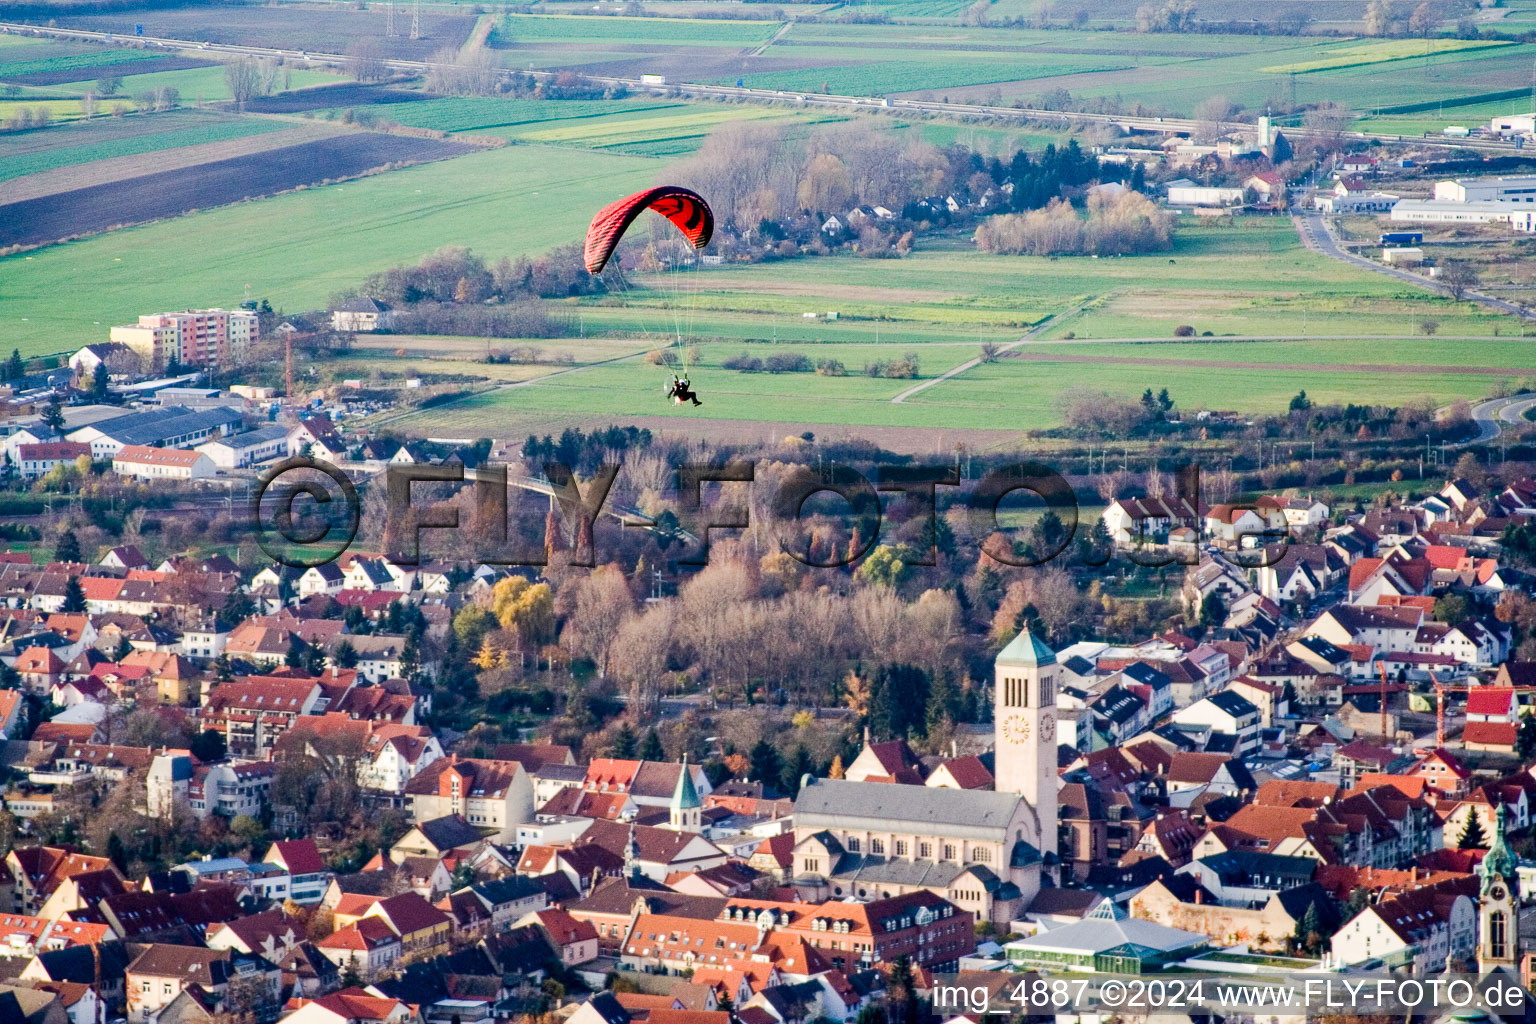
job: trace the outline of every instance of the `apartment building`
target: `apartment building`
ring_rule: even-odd
[[[110,329],[110,341],[125,345],[136,353],[147,367],[162,367],[174,358],[183,365],[227,367],[243,363],[261,333],[256,313],[240,310],[205,309],[142,315],[136,324],[117,326]]]

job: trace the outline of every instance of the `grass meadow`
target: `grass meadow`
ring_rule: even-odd
[[[446,244],[467,245],[490,258],[536,253],[580,239],[592,212],[615,196],[651,183],[660,165],[652,160],[592,153],[574,161],[569,150],[519,145],[199,213],[0,259],[0,341],[29,354],[68,350],[105,337],[105,327],[159,309],[235,304],[249,293],[290,311],[318,308],[335,290],[355,285],[371,271],[416,260]]]
[[[1167,387],[1182,407],[1280,412],[1301,389],[1318,402],[1440,402],[1477,397],[1536,374],[1536,349],[1509,334],[1512,322],[1414,293],[1385,278],[1338,264],[1302,249],[1288,219],[1235,228],[1189,226],[1179,234],[1174,254],[1110,260],[989,256],[955,243],[919,249],[902,261],[837,257],[695,272],[687,283],[642,278],[619,306],[611,299],[574,303],[584,333],[597,340],[622,334],[663,346],[676,334],[691,340],[698,353],[689,369],[707,405],[699,410],[671,406],[659,397],[669,371],[636,357],[474,396],[396,421],[411,430],[514,431],[557,420],[615,417],[703,417],[747,421],[952,429],[1040,429],[1059,423],[1062,396],[1082,386],[1133,399],[1145,389]],[[846,375],[744,373],[721,366],[730,357],[786,352],[842,362]],[[976,358],[981,342],[1012,342],[1044,320],[1038,334],[995,362],[980,364],[896,404],[894,396]],[[921,370],[916,381],[864,376],[863,366],[916,352]],[[1216,323],[1241,337],[1173,340],[1173,327],[1184,321]],[[1419,317],[1437,319],[1438,336],[1422,336]],[[803,313],[837,310],[838,319],[805,319]]]

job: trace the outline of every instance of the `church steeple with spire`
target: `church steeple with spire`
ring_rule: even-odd
[[[1477,955],[1479,973],[1485,973],[1498,969],[1517,971],[1520,959],[1518,883],[1517,862],[1506,841],[1506,809],[1501,802],[1496,811],[1494,833],[1487,852],[1478,868],[1481,879],[1479,903],[1479,937]]]
[[[669,819],[668,828],[676,831],[699,832],[701,828],[702,802],[693,781],[686,754],[684,754],[674,792],[669,803]]]
[[[637,880],[645,877],[645,872],[640,863],[640,848],[637,837],[635,824],[631,821],[627,841],[625,845],[625,859],[624,868],[626,876],[631,880]]]

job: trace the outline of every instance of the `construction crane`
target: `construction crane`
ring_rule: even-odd
[[[1469,692],[1475,689],[1507,689],[1517,692],[1536,692],[1536,684],[1518,684],[1505,687],[1493,687],[1487,684],[1479,684],[1474,682],[1458,683],[1441,683],[1437,675],[1431,670],[1430,675],[1436,698],[1436,748],[1443,747],[1445,743],[1445,693],[1450,692]]]
[[[1380,734],[1384,743],[1390,743],[1391,739],[1388,729],[1388,677],[1385,662],[1378,662],[1381,679],[1381,684],[1379,700],[1380,706]]]
[[[1436,699],[1436,749],[1443,748],[1445,743],[1445,694],[1448,689],[1464,691],[1469,689],[1469,684],[1442,684],[1435,673],[1430,672]]]

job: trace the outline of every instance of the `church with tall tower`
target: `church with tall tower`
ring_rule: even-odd
[[[985,923],[1017,920],[1056,871],[1058,815],[1055,692],[1060,670],[1053,651],[1038,637],[1025,630],[996,657],[994,789],[954,789],[929,785],[836,779],[808,779],[795,800],[794,882],[808,898],[870,900],[922,890],[936,892]]]
[[[1035,843],[1048,865],[1056,860],[1057,847],[1058,791],[1057,748],[1055,721],[1057,682],[1060,670],[1053,650],[1026,627],[997,656],[994,663],[995,790],[1020,795],[1030,807],[1039,825]]]

